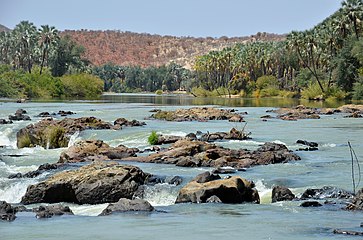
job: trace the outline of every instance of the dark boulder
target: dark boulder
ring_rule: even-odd
[[[104,209],[100,215],[101,216],[109,215],[114,213],[127,212],[131,212],[135,211],[140,212],[140,211],[145,212],[151,212],[155,209],[154,208],[150,203],[145,200],[139,199],[134,199],[132,200],[124,198],[120,198],[118,202],[109,204],[106,209]]]
[[[174,143],[184,138],[180,136],[164,135],[159,135],[158,138],[156,145],[169,144]]]
[[[142,170],[136,167],[127,165],[123,165],[113,162],[97,162],[83,167],[79,168],[81,169],[57,173],[45,181],[28,187],[26,192],[21,201],[24,204],[39,203],[51,203],[68,202],[82,204],[96,204],[110,202],[115,202],[122,198],[127,198],[131,199],[134,193],[140,185],[143,185],[147,176]]]
[[[30,121],[31,119],[28,115],[24,115],[27,113],[26,110],[22,109],[18,109],[14,115],[9,115],[8,117],[10,121]]]
[[[354,197],[351,201],[350,204],[349,202],[345,208],[347,210],[355,211],[357,210],[362,211],[363,209],[363,189],[361,189]]]
[[[310,142],[305,140],[297,140],[296,143],[304,145],[311,147],[316,148],[318,147],[318,143],[314,142]]]
[[[203,173],[202,173],[196,176],[192,181],[194,181],[198,183],[204,183],[212,181],[221,179],[221,177],[217,174],[212,174],[208,171]]]
[[[272,203],[280,201],[290,201],[294,199],[295,197],[295,196],[291,191],[291,190],[285,187],[281,186],[275,186],[272,191]]]
[[[14,121],[4,119],[0,119],[0,125],[3,124],[12,124],[13,122]]]
[[[56,204],[58,205],[40,206],[38,207],[33,209],[33,213],[34,211],[36,214],[36,218],[50,218],[54,216],[69,215],[74,215],[70,208],[67,206],[63,206],[60,204]]]
[[[114,125],[117,127],[118,126],[120,128],[124,126],[131,127],[139,126],[143,126],[147,124],[145,122],[141,122],[136,120],[132,120],[130,121],[124,118],[119,118],[114,121]]]
[[[10,204],[4,201],[0,201],[0,219],[3,221],[14,221],[16,217],[15,215],[16,213],[16,209],[11,206]]]

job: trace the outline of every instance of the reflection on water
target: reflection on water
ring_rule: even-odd
[[[340,101],[311,101],[298,99],[284,98],[225,98],[215,97],[197,98],[192,96],[179,94],[173,95],[140,94],[104,94],[101,101],[105,102],[120,103],[140,103],[162,105],[183,105],[181,106],[190,105],[216,105],[236,107],[290,107],[302,104],[306,106],[319,108],[326,107],[337,107],[345,104],[348,102]]]

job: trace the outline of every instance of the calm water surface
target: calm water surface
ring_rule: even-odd
[[[22,104],[4,101],[0,103],[0,118],[5,118],[20,108],[25,109],[32,118],[33,123],[41,119],[33,116],[45,111],[52,112],[67,110],[76,112],[75,117],[94,116],[111,122],[120,117],[141,120],[151,115],[149,111],[155,108],[166,110],[210,105],[246,111],[247,130],[252,132],[252,139],[247,141],[231,141],[217,143],[230,148],[240,148],[255,149],[264,142],[271,141],[286,144],[292,151],[297,149],[296,140],[301,139],[319,142],[319,152],[296,152],[303,159],[297,162],[255,167],[239,173],[242,177],[255,181],[262,200],[261,205],[245,204],[232,205],[210,204],[173,204],[180,187],[162,184],[147,188],[145,198],[163,212],[148,214],[125,214],[102,217],[95,217],[108,205],[80,205],[68,204],[77,216],[64,216],[41,220],[37,220],[32,213],[19,213],[17,219],[10,223],[0,222],[0,239],[175,239],[348,239],[331,233],[334,228],[363,231],[359,226],[363,218],[363,213],[353,213],[340,210],[341,205],[325,206],[321,208],[300,208],[301,202],[289,202],[271,203],[271,190],[274,185],[285,185],[298,195],[308,188],[330,185],[351,190],[350,158],[347,140],[351,141],[359,159],[363,159],[363,120],[343,118],[344,115],[324,116],[319,120],[304,120],[289,122],[273,119],[266,122],[261,121],[260,117],[266,114],[266,110],[276,107],[303,104],[316,107],[335,107],[341,103],[302,102],[297,100],[271,99],[228,99],[214,98],[200,99],[184,96],[167,96],[122,94],[105,96],[100,100],[93,101],[33,102]],[[39,148],[16,149],[16,132],[30,122],[17,122],[11,125],[0,125],[0,145],[5,147],[0,149],[0,199],[13,203],[19,203],[28,186],[45,179],[46,174],[34,179],[6,179],[9,174],[17,172],[25,172],[36,169],[42,163],[57,161],[62,149],[50,150]],[[148,147],[147,138],[152,130],[163,134],[182,135],[199,130],[204,132],[227,131],[233,127],[244,127],[239,123],[231,123],[226,121],[194,122],[167,122],[151,120],[145,120],[148,125],[137,128],[126,128],[120,131],[108,130],[86,131],[74,136],[71,144],[80,139],[102,139],[113,147],[121,144],[142,149]],[[206,168],[181,168],[170,165],[133,163],[147,172],[165,176],[182,176],[185,184],[196,175],[210,169]],[[8,157],[12,154],[19,154],[23,157]]]

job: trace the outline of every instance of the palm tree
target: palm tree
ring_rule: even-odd
[[[51,27],[48,25],[42,25],[40,29],[39,28],[40,47],[42,50],[42,54],[40,70],[40,74],[42,74],[43,66],[44,68],[44,63],[48,58],[49,52],[51,47],[56,44],[59,39],[58,30],[54,27],[53,26]]]
[[[359,31],[361,30],[359,25],[361,21],[362,17],[363,9],[363,4],[362,0],[347,0],[343,2],[342,3],[342,9],[344,16],[345,16],[349,19],[352,24],[353,22],[353,28],[357,41],[359,38]]]

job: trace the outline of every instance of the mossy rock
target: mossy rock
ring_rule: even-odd
[[[42,146],[45,147],[50,148],[48,149],[67,147],[68,145],[69,139],[66,135],[66,131],[63,127],[57,126],[48,126],[44,131],[44,133],[42,139]]]
[[[32,143],[29,135],[28,134],[24,134],[26,135],[23,135],[19,137],[18,136],[17,143],[17,147],[20,148],[28,147],[32,147]]]
[[[174,112],[168,111],[160,111],[152,115],[153,118],[161,120],[172,121],[175,119],[175,115]]]

